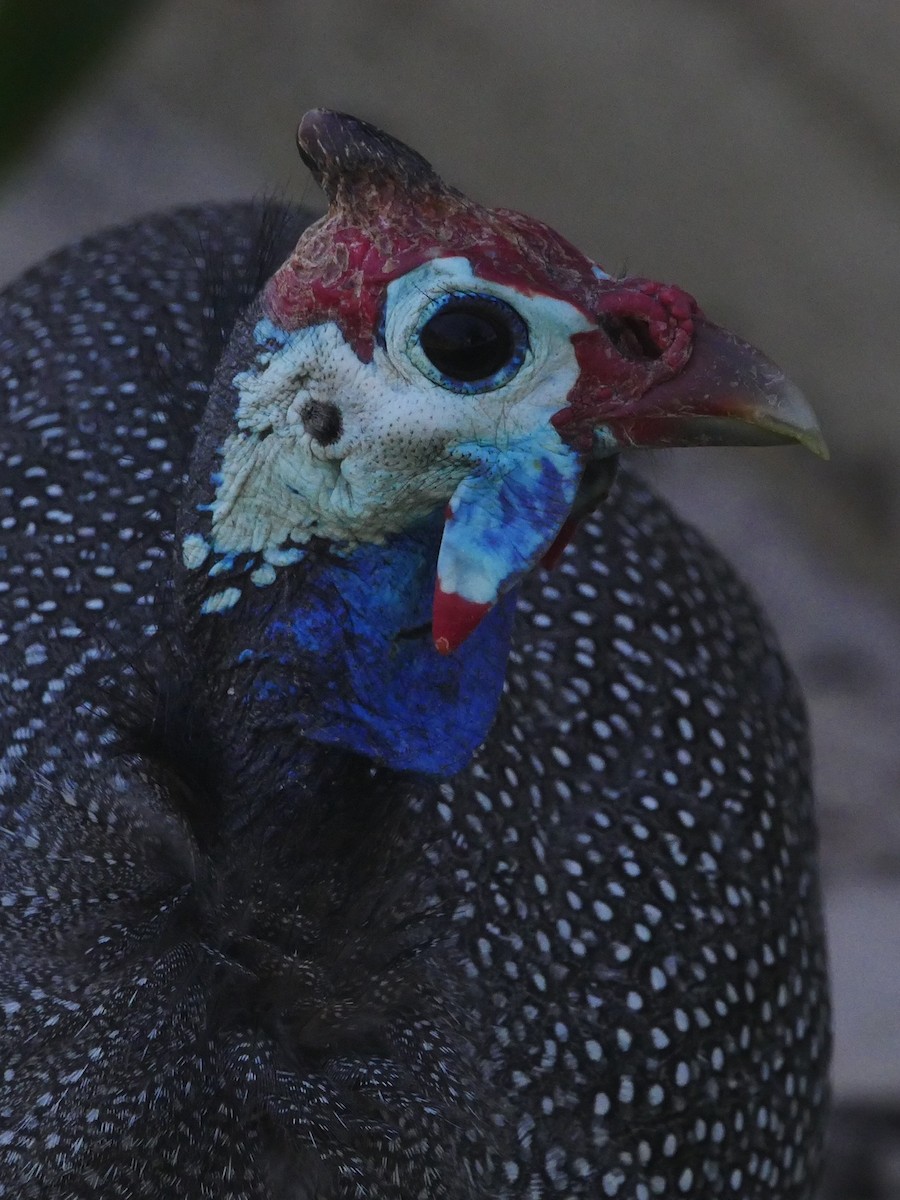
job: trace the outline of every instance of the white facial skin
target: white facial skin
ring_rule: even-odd
[[[256,329],[260,344],[275,335],[281,344],[263,363],[237,375],[239,432],[229,435],[222,452],[221,479],[212,508],[214,553],[270,552],[320,536],[350,548],[361,542],[379,542],[444,504],[478,461],[478,447],[505,449],[537,429],[543,430],[562,406],[579,373],[571,336],[596,326],[568,303],[481,280],[464,257],[430,261],[388,285],[384,325],[385,348],[376,345],[371,363],[362,363],[333,321],[284,334],[265,320]],[[427,375],[431,368],[416,336],[438,297],[448,293],[474,293],[500,298],[516,310],[528,328],[529,346],[517,374],[495,389],[470,395],[452,391]],[[305,430],[303,412],[312,401],[338,409],[342,433],[333,443],[324,446]]]

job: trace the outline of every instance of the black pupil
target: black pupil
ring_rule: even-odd
[[[493,306],[472,301],[460,301],[445,306],[428,321],[420,331],[420,343],[428,359],[443,375],[460,382],[474,382],[490,378],[509,362],[515,351],[514,334],[504,314],[493,309]]]

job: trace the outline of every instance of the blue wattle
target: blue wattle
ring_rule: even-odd
[[[438,566],[442,589],[459,595],[476,604],[492,602],[516,582],[539,561],[572,509],[584,467],[581,457],[562,442],[550,423],[512,441],[505,449],[474,443],[461,443],[456,452],[479,464],[459,485],[449,503],[450,516],[441,544]]]
[[[437,552],[443,521],[438,512],[431,519],[381,545],[364,545],[343,557],[310,565],[299,600],[292,609],[274,615],[266,628],[263,645],[252,652],[259,668],[254,674],[253,699],[290,709],[304,736],[320,742],[342,745],[396,769],[449,775],[464,767],[492,724],[502,687],[515,605],[515,593],[506,595],[455,653],[441,656],[433,647],[430,630]]]

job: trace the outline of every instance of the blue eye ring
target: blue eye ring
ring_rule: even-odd
[[[454,292],[441,295],[426,308],[413,337],[417,351],[417,365],[424,374],[445,389],[462,394],[479,394],[500,388],[518,373],[529,350],[528,328],[520,314],[507,302],[489,293],[471,292]]]

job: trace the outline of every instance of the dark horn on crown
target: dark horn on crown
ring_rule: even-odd
[[[323,190],[331,204],[351,204],[356,194],[400,188],[408,193],[421,192],[441,193],[449,190],[426,159],[403,143],[370,124],[351,115],[324,109],[314,109],[304,115],[297,130],[297,142],[301,158]]]

